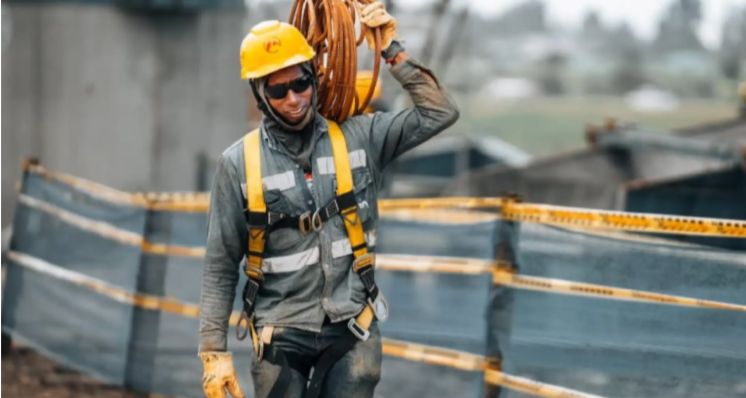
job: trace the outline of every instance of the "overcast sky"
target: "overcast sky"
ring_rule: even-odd
[[[657,32],[657,24],[663,12],[672,1],[666,0],[544,0],[548,10],[548,17],[551,21],[570,26],[579,24],[588,10],[592,9],[598,11],[605,22],[613,22],[628,21],[637,34],[644,38],[651,38]],[[702,0],[704,19],[699,33],[702,40],[709,47],[713,48],[719,46],[722,22],[729,9],[733,6],[746,6],[746,0]],[[469,3],[474,11],[487,14],[499,13],[510,7],[529,0],[453,0],[453,8]],[[396,0],[395,5],[404,7],[435,3],[434,0]]]

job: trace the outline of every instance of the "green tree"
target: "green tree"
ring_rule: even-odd
[[[644,62],[642,47],[636,37],[627,23],[623,23],[613,31],[611,42],[615,51],[616,65],[611,78],[613,88],[617,93],[622,94],[635,89],[646,82],[646,78],[643,66]]]
[[[700,0],[674,0],[670,5],[659,24],[658,33],[654,45],[657,51],[664,52],[689,51],[700,51],[705,49],[696,33],[702,18],[701,5]]]

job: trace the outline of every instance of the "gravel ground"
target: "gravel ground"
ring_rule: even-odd
[[[116,386],[109,385],[57,364],[26,347],[11,343],[10,350],[2,352],[2,393],[7,397],[44,398],[145,398],[149,395],[138,394]]]

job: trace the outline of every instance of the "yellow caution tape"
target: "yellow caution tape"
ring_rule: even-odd
[[[457,273],[458,274],[492,274],[496,268],[510,266],[507,263],[500,261],[469,258],[445,257],[393,254],[376,254],[376,269],[391,271],[422,272]]]
[[[143,252],[151,254],[181,256],[199,258],[203,258],[205,254],[205,247],[193,247],[155,243],[145,240],[142,235],[115,226],[109,223],[88,218],[71,212],[49,203],[24,194],[20,194],[18,199],[19,203],[30,208],[46,213],[80,229],[123,244],[139,247]]]
[[[112,202],[122,204],[154,210],[192,212],[207,212],[209,205],[209,194],[201,192],[189,192],[159,193],[155,192],[131,193],[122,191],[78,177],[50,170],[38,164],[30,164],[25,167],[26,171],[40,175],[50,180],[54,180],[65,184],[98,198]],[[498,208],[505,200],[501,198],[487,198],[453,197],[451,198],[400,199],[385,199],[379,201],[379,211],[383,214],[394,210],[439,209],[463,209]]]
[[[383,338],[383,352],[385,355],[433,365],[445,366],[468,371],[484,371],[491,363],[483,356],[460,351],[400,341],[392,339]]]
[[[385,355],[433,365],[444,366],[467,371],[484,371],[486,383],[502,385],[508,388],[542,397],[594,397],[587,394],[503,373],[496,369],[500,365],[495,360],[471,353],[383,338],[382,349]],[[182,302],[176,299],[131,292],[103,281],[47,262],[38,258],[10,250],[6,255],[13,263],[52,277],[87,288],[120,303],[128,304],[138,308],[161,311],[191,318],[199,317],[199,306]],[[233,312],[228,322],[235,327],[240,316],[239,312]]]
[[[482,197],[445,197],[443,198],[424,198],[402,199],[383,199],[378,201],[378,207],[381,214],[397,210],[409,210],[418,209],[422,210],[427,209],[431,210],[436,209],[481,209],[498,208],[509,200],[499,197],[484,198]]]
[[[631,301],[646,302],[692,307],[741,311],[746,310],[746,306],[714,301],[606,286],[513,274],[510,264],[501,261],[448,257],[420,256],[389,254],[379,254],[377,258],[377,268],[384,270],[416,272],[433,272],[471,274],[492,273],[494,283],[526,289],[539,290],[553,293],[572,294]],[[18,202],[33,208],[45,212],[81,229],[124,244],[140,247],[143,252],[151,254],[181,256],[196,258],[204,258],[205,247],[191,247],[153,243],[145,240],[141,235],[122,229],[107,223],[87,218],[26,195],[21,195]]]
[[[40,175],[47,179],[56,181],[72,187],[91,196],[114,203],[158,211],[197,212],[207,212],[209,205],[209,194],[198,192],[160,192],[132,193],[117,190],[107,186],[74,176],[50,170],[38,164],[30,164],[24,169],[29,172]]]
[[[143,207],[147,207],[147,202],[144,197],[140,198],[130,193],[121,191],[84,179],[70,175],[50,170],[40,165],[31,164],[24,169],[28,172],[39,175],[48,180],[56,181],[72,187],[78,190],[100,199],[115,203]]]
[[[88,218],[66,210],[39,199],[34,198],[24,194],[18,196],[18,203],[57,218],[66,223],[74,226],[80,229],[127,245],[138,246],[142,243],[143,238],[140,234],[119,228],[109,223]]]
[[[408,222],[415,222],[431,224],[471,224],[489,222],[493,222],[499,220],[500,216],[497,212],[491,213],[483,211],[460,209],[397,209],[393,210],[380,211],[381,216],[388,220],[394,220]]]
[[[385,355],[421,362],[433,365],[444,366],[469,371],[484,371],[486,382],[544,397],[591,397],[582,393],[505,374],[493,368],[500,366],[497,362],[475,354],[448,349],[411,343],[383,338],[382,348]],[[47,262],[38,258],[18,252],[10,251],[6,255],[13,263],[35,271],[91,290],[115,301],[139,308],[166,312],[192,318],[199,317],[199,306],[182,302],[176,299],[131,292],[103,281]],[[228,322],[235,327],[240,316],[239,312],[233,312]],[[571,392],[579,395],[555,395],[560,392],[567,393]]]
[[[131,292],[98,279],[59,266],[20,252],[10,251],[6,255],[13,263],[33,270],[40,273],[92,290],[115,301],[145,309],[162,311],[194,318],[199,315],[199,306],[194,304],[188,304],[175,299]],[[452,367],[471,371],[482,370],[486,367],[487,361],[478,355],[452,350],[429,347],[385,339],[384,350],[385,354],[433,364]],[[230,324],[237,325],[240,312],[234,312],[230,319]]]
[[[384,338],[382,342],[383,353],[388,356],[434,365],[450,367],[466,371],[477,371],[484,372],[485,383],[503,386],[510,389],[539,397],[554,398],[602,398],[599,396],[590,394],[507,374],[499,370],[500,365],[498,361],[482,356],[465,352]]]
[[[621,241],[639,243],[649,245],[664,245],[672,247],[691,248],[695,248],[700,245],[683,241],[670,239],[663,236],[650,234],[642,234],[634,232],[608,229],[603,229],[583,228],[563,225],[556,227],[569,232],[586,235],[599,237]]]
[[[675,234],[735,238],[746,238],[746,221],[739,220],[663,215],[596,210],[591,210],[557,206],[524,203],[506,202],[501,209],[502,217],[509,220],[527,222],[533,222],[553,225],[589,228],[609,229],[653,233]]]
[[[621,300],[644,302],[693,307],[742,311],[746,310],[746,306],[735,304],[621,288],[514,274],[507,263],[498,261],[462,258],[382,254],[377,256],[377,268],[384,270],[416,272],[436,272],[470,274],[492,273],[494,283],[526,289],[539,290],[554,293],[582,295]],[[141,235],[121,229],[107,223],[86,218],[26,195],[22,195],[18,198],[20,203],[55,216],[66,222],[92,233],[126,244],[140,247],[143,252],[151,254],[181,256],[196,258],[204,258],[205,247],[190,247],[152,243],[145,240]]]
[[[21,193],[18,199],[19,203],[30,208],[46,213],[80,229],[123,244],[140,247],[143,252],[151,254],[181,256],[197,258],[203,258],[205,254],[205,247],[199,246],[184,246],[155,243],[145,240],[143,236],[137,233],[125,230],[107,222],[91,219],[71,212],[47,202],[32,197]],[[490,273],[489,268],[496,265],[495,261],[449,257],[439,257],[396,255],[378,255],[378,267],[385,269],[399,269],[416,272],[428,270],[432,272],[471,273]]]
[[[164,255],[198,258],[204,258],[206,251],[205,247],[196,247],[156,243],[154,243],[143,239],[140,245],[141,250],[145,253],[151,254]]]
[[[33,270],[37,272],[87,288],[118,302],[150,310],[158,310],[169,313],[177,314],[189,317],[197,317],[199,313],[198,305],[186,304],[176,299],[131,292],[98,279],[47,262],[41,259],[19,252],[9,251],[6,256],[16,264]]]
[[[517,391],[539,397],[552,398],[601,398],[600,396],[586,393],[540,382],[521,377],[510,375],[494,369],[487,369],[485,372],[485,382],[489,384],[498,385]]]
[[[397,219],[435,223],[471,223],[491,221],[499,217],[509,220],[581,228],[607,229],[639,232],[737,238],[746,238],[746,221],[736,220],[596,210],[518,202],[510,198],[449,197],[444,198],[390,199],[379,200],[378,206],[381,216]],[[96,197],[116,203],[125,204],[157,211],[207,212],[209,203],[209,195],[204,193],[127,193],[76,177],[48,170],[41,165],[27,165],[26,170],[69,185]],[[463,210],[487,210],[500,208],[499,216],[486,212],[464,212]],[[449,210],[441,214],[433,210]]]
[[[515,274],[509,262],[500,261],[462,258],[379,254],[377,258],[377,268],[390,271],[459,273],[464,274],[492,274],[493,283],[523,289],[541,291],[549,293],[579,295],[597,298],[611,299],[701,308],[738,311],[746,311],[746,305],[737,304],[638,290],[619,288],[606,285],[583,283],[551,278],[539,277]]]
[[[628,289],[595,284],[576,282],[558,279],[521,275],[516,274],[504,269],[498,269],[493,274],[493,283],[528,290],[601,298],[679,306],[737,311],[746,311],[746,305],[736,304],[671,295],[645,291]]]
[[[487,222],[499,219],[526,222],[532,222],[560,226],[589,229],[601,229],[653,233],[688,235],[731,238],[746,238],[746,221],[740,220],[707,218],[597,210],[517,202],[507,198],[436,198],[432,199],[391,199],[379,201],[379,210],[382,217],[402,220],[446,224]],[[484,209],[500,207],[500,212],[493,214],[482,211],[464,211],[464,209]]]
[[[558,279],[530,276],[515,274],[509,262],[501,261],[447,257],[420,256],[379,254],[376,261],[378,269],[390,271],[455,273],[464,274],[492,274],[493,283],[510,287],[559,294],[581,295],[589,297],[681,306],[712,309],[739,311],[746,311],[746,305],[734,304],[730,303],[657,293],[647,291],[619,288],[605,285],[576,282]]]

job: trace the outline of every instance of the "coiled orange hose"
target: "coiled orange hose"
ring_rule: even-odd
[[[381,36],[380,28],[375,28],[374,64],[371,85],[365,98],[358,98],[355,89],[355,83],[357,71],[357,47],[364,41],[366,26],[361,24],[360,36],[356,37],[355,22],[357,17],[356,4],[363,5],[370,4],[374,0],[295,0],[290,13],[289,22],[300,30],[317,53],[314,59],[318,80],[319,111],[325,117],[340,123],[350,116],[351,110],[353,115],[360,114],[368,105],[373,95],[380,69]]]

